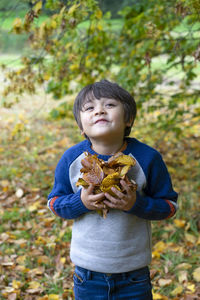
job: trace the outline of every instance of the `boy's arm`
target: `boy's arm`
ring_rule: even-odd
[[[147,177],[147,185],[145,189],[143,194],[137,191],[136,194],[136,201],[132,208],[127,213],[132,213],[141,218],[152,220],[159,220],[166,219],[171,217],[175,214],[178,207],[177,202],[178,195],[173,189],[169,173],[164,162],[163,161],[161,155],[157,152],[154,157],[148,172]]]
[[[73,192],[71,184],[69,178],[69,172],[67,164],[64,158],[65,157],[62,157],[59,162],[56,168],[55,173],[55,180],[53,188],[51,193],[49,194],[48,199],[48,206],[51,211],[56,215],[66,219],[73,219],[78,217],[85,213],[91,211],[87,208],[85,206],[81,200],[81,190],[75,193]]]

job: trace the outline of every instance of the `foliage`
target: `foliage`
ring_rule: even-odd
[[[5,71],[8,83],[4,91],[4,97],[12,92],[20,94],[25,91],[35,93],[37,85],[47,85],[47,92],[53,94],[55,99],[61,98],[65,95],[78,90],[83,86],[103,78],[107,78],[116,81],[133,94],[136,99],[142,114],[146,111],[162,111],[162,115],[154,121],[154,126],[158,126],[162,129],[176,130],[177,134],[181,133],[179,125],[187,116],[187,112],[192,110],[194,116],[199,115],[199,85],[197,85],[198,73],[197,65],[200,59],[199,36],[200,32],[199,13],[199,2],[195,0],[157,1],[138,1],[133,5],[124,7],[121,13],[122,29],[114,30],[111,25],[109,13],[103,14],[95,0],[79,1],[67,1],[67,5],[60,1],[47,0],[44,8],[52,10],[52,15],[38,25],[34,21],[40,17],[42,10],[42,1],[37,1],[31,10],[27,12],[25,18],[16,18],[12,30],[17,34],[27,33],[29,37],[29,44],[33,51],[30,55],[22,57],[23,67],[16,70]],[[87,21],[87,26],[81,26]],[[161,62],[157,64],[159,58]]]

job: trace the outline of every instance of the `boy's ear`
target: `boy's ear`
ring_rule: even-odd
[[[85,134],[83,130],[81,130],[81,135],[84,135]]]

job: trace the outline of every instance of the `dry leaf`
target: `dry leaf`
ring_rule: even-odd
[[[188,290],[192,293],[194,293],[196,289],[194,284],[190,283],[188,283],[186,287],[187,287],[187,291]]]
[[[137,184],[133,181],[130,182],[127,176],[128,170],[136,164],[135,160],[131,157],[120,152],[111,157],[107,163],[97,157],[97,155],[92,155],[85,151],[85,158],[81,162],[83,168],[79,171],[83,174],[82,178],[79,178],[75,186],[82,186],[86,188],[91,184],[94,186],[94,193],[97,194],[102,192],[106,192],[114,196],[115,195],[111,188],[114,187],[123,193],[123,189],[120,183],[120,180],[123,179],[125,180],[127,184],[135,190],[137,189]],[[104,208],[106,209],[96,211],[105,218],[108,212],[108,208]]]
[[[29,288],[32,289],[38,289],[40,287],[40,283],[36,281],[33,281],[29,282]]]
[[[159,293],[156,293],[153,291],[152,290],[153,300],[163,300],[164,298],[164,296]]]
[[[158,283],[160,287],[162,287],[170,285],[172,282],[172,280],[170,279],[162,279],[162,278],[158,280]]]
[[[10,300],[16,300],[17,298],[17,293],[13,293],[9,295],[7,299]]]
[[[191,264],[187,263],[182,263],[176,266],[178,267],[175,268],[179,269],[183,269],[186,270],[191,268],[193,266]]]
[[[13,280],[12,283],[12,287],[15,289],[19,289],[22,285],[23,284],[19,281]]]
[[[192,274],[194,279],[196,282],[200,282],[200,267],[199,267],[195,269]]]
[[[173,221],[176,227],[181,228],[183,228],[185,225],[186,221],[184,220],[178,219],[174,219]]]
[[[180,285],[179,285],[170,293],[173,297],[174,296],[180,295],[183,291],[183,287]]]
[[[187,277],[188,275],[187,271],[183,270],[184,271],[180,271],[178,274],[178,279],[179,283],[182,283],[187,281]]]
[[[25,256],[19,256],[16,260],[17,263],[21,265],[25,265],[25,263],[27,256],[23,255]]]
[[[50,294],[49,296],[48,294],[48,300],[59,300],[60,299],[59,295],[54,294]]]
[[[197,243],[196,242],[196,237],[193,235],[189,233],[185,232],[185,237],[187,241],[193,244]]]

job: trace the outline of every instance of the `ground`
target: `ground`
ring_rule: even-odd
[[[73,266],[70,261],[69,254],[72,221],[62,220],[52,215],[46,205],[46,198],[52,186],[55,167],[64,150],[80,140],[79,131],[69,113],[65,119],[53,119],[49,117],[49,112],[59,104],[42,90],[38,90],[38,94],[34,96],[26,95],[20,97],[20,102],[10,108],[0,107],[0,158],[1,162],[0,177],[0,274],[0,299],[50,300],[57,299],[73,299],[73,289],[72,278]],[[151,266],[151,273],[154,290],[154,299],[181,299],[190,300],[199,299],[200,295],[199,281],[200,275],[198,247],[200,243],[199,234],[200,225],[198,219],[200,186],[199,185],[199,145],[198,141],[199,133],[199,125],[195,118],[191,120],[189,126],[185,126],[182,135],[178,137],[173,132],[152,132],[147,125],[149,116],[137,120],[132,135],[154,146],[161,152],[170,172],[175,188],[180,195],[179,200],[179,211],[174,219],[163,221],[153,222],[153,258]],[[70,102],[72,98],[65,97]]]

